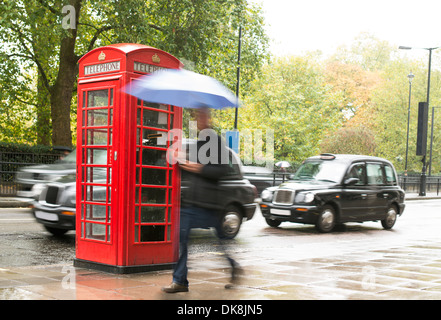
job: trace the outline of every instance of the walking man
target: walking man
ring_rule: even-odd
[[[226,175],[228,169],[228,161],[222,161],[222,157],[227,154],[225,145],[221,137],[215,133],[211,126],[211,117],[209,108],[199,108],[196,113],[197,127],[200,132],[196,147],[192,154],[190,149],[189,162],[185,159],[178,159],[179,165],[182,170],[182,180],[188,183],[188,189],[181,201],[180,224],[180,255],[173,274],[173,282],[168,286],[162,288],[165,293],[187,292],[189,283],[187,278],[188,270],[187,266],[188,252],[188,241],[191,228],[207,228],[212,227],[216,228],[218,237],[222,237],[220,216],[221,204],[221,200],[218,196],[218,180],[222,177]],[[235,260],[228,256],[225,251],[225,255],[231,265],[232,271],[231,284],[227,285],[226,288],[237,282],[237,275],[241,270]]]

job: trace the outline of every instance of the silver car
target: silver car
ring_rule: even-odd
[[[29,201],[32,201],[38,199],[45,185],[68,175],[76,174],[76,154],[75,150],[62,159],[53,164],[46,164],[31,166],[27,166],[20,168],[16,175],[16,181],[19,185],[19,191],[17,192],[17,196]]]

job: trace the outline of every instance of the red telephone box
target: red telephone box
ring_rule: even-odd
[[[168,268],[178,259],[178,217],[180,190],[180,171],[166,161],[166,150],[176,139],[170,130],[182,128],[182,109],[174,106],[144,102],[120,90],[140,76],[165,68],[182,68],[182,63],[170,54],[151,47],[135,44],[115,44],[92,50],[79,60],[77,131],[76,253],[75,266],[89,267],[117,273],[125,273]]]

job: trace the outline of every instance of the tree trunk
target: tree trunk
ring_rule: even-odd
[[[71,0],[70,3],[75,9],[75,29],[69,29],[61,41],[59,60],[60,61],[58,73],[56,81],[51,91],[51,105],[52,127],[52,146],[59,146],[72,147],[72,138],[70,112],[71,109],[72,95],[77,74],[77,65],[78,59],[75,53],[75,45],[77,34],[77,27],[81,6],[81,0]]]

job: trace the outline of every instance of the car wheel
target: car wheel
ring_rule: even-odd
[[[335,211],[333,207],[329,205],[325,205],[321,213],[319,215],[316,224],[316,229],[320,232],[324,233],[331,232],[335,226],[336,222],[336,216]]]
[[[394,225],[397,219],[397,210],[395,206],[393,205],[388,208],[386,218],[380,221],[384,229],[388,230],[392,228]]]
[[[65,229],[55,228],[47,226],[44,226],[46,230],[55,236],[61,236],[65,234],[69,230]]]
[[[221,220],[221,224],[220,237],[228,239],[233,239],[238,233],[240,229],[242,221],[242,215],[240,211],[237,207],[233,206],[228,206],[223,215]]]
[[[272,227],[278,227],[281,223],[281,221],[269,219],[267,218],[265,219],[267,224]]]

